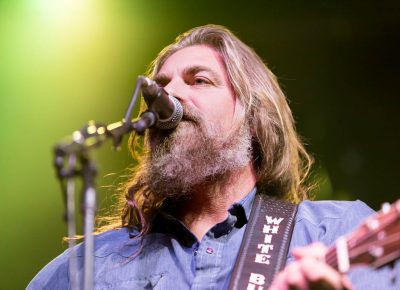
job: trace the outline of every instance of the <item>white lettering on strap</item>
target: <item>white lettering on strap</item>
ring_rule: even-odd
[[[257,253],[255,258],[255,262],[257,263],[266,264],[270,264],[269,257],[270,259],[271,255],[261,254]]]
[[[266,219],[268,224],[272,224],[279,225],[280,223],[284,218],[274,218],[270,216],[267,216],[266,214]]]
[[[263,231],[264,233],[268,233],[277,234],[279,229],[279,226],[278,225],[270,227],[272,226],[268,225],[264,225],[263,227]]]
[[[265,276],[261,274],[253,273],[251,273],[250,276],[249,282],[256,285],[264,285],[265,283]]]
[[[254,284],[249,283],[247,286],[247,289],[245,290],[262,290],[265,288],[262,286],[258,286]]]
[[[266,254],[268,254],[271,249],[272,251],[274,246],[273,245],[259,244],[258,245],[258,249],[262,250],[261,251],[261,253]]]
[[[263,244],[258,244],[257,247],[259,250],[255,257],[255,262],[261,264],[269,265],[271,256],[274,252],[274,247],[272,243],[273,238],[279,231],[279,227],[280,223],[284,220],[284,218],[274,217],[266,215],[266,224],[263,225],[262,232],[265,234]],[[264,289],[263,285],[265,285],[265,276],[261,274],[251,273],[248,284],[246,290],[262,290]]]
[[[264,243],[267,244],[271,244],[272,240],[272,235],[266,234],[264,237]]]

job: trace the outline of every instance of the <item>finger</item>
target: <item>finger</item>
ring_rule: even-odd
[[[341,275],[342,282],[343,286],[343,290],[353,290],[353,287],[351,282],[347,275]]]
[[[287,274],[285,270],[283,271],[282,271],[276,275],[270,287],[269,286],[269,290],[289,290],[286,281],[286,276]]]
[[[295,290],[304,290],[308,289],[308,282],[302,271],[298,262],[294,262],[289,264],[286,268],[275,277],[273,283],[269,289],[272,290],[282,289]]]
[[[329,266],[324,263],[316,261],[313,259],[309,259],[305,258],[300,261],[300,266],[306,279],[308,280],[311,289],[324,289],[341,290],[346,288],[351,289],[351,285],[349,281],[345,277]]]
[[[285,271],[286,271],[286,281],[290,289],[307,290],[308,288],[308,283],[307,279],[302,270],[301,267],[300,263],[296,262],[294,262],[287,267]]]
[[[327,249],[327,247],[321,243],[314,243],[305,247],[301,247],[293,249],[292,254],[294,258],[298,260],[303,258],[304,257],[311,257],[317,260],[323,260],[325,256]]]

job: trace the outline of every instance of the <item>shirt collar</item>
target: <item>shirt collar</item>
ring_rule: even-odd
[[[228,210],[229,214],[226,220],[214,226],[210,231],[215,238],[228,233],[234,228],[240,228],[247,224],[250,215],[251,209],[256,191],[256,187],[254,187],[248,194],[239,201],[231,205]],[[197,241],[196,237],[186,228],[184,224],[167,213],[161,211],[156,217],[153,222],[152,233],[167,233],[178,237],[185,244],[189,245],[196,241]]]
[[[237,203],[236,203],[232,205],[239,204],[243,207],[243,208],[245,212],[246,218],[248,220],[250,216],[252,206],[257,189],[255,186],[250,192]],[[246,222],[247,224],[247,221]]]

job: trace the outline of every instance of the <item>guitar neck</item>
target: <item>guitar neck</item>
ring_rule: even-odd
[[[335,245],[329,248],[325,256],[325,262],[332,267],[340,271],[345,272],[352,267],[360,265],[368,265],[377,268],[383,266],[392,262],[396,259],[400,257],[400,200],[399,200],[391,206],[387,204],[380,212],[366,220],[356,231],[349,235],[341,238],[337,241]]]

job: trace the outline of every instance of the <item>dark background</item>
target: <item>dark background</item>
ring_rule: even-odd
[[[0,1],[0,142],[0,181],[2,192],[0,215],[3,231],[0,241],[0,266],[1,278],[0,289],[23,289],[38,270],[66,247],[61,240],[66,230],[62,221],[63,203],[52,165],[52,147],[65,136],[69,135],[91,119],[109,123],[120,120],[125,112],[138,74],[144,73],[148,64],[163,47],[171,42],[179,34],[195,26],[211,23],[227,26],[257,51],[277,76],[290,101],[299,131],[316,160],[314,175],[320,183],[316,199],[361,199],[377,210],[382,202],[396,200],[399,196],[400,165],[398,115],[400,105],[398,93],[399,75],[400,1],[246,1],[241,3],[232,1],[79,1],[21,0],[17,1]],[[99,168],[98,182],[100,211],[107,210],[125,167],[132,163],[124,144],[122,152],[114,153],[107,144],[92,154]]]

